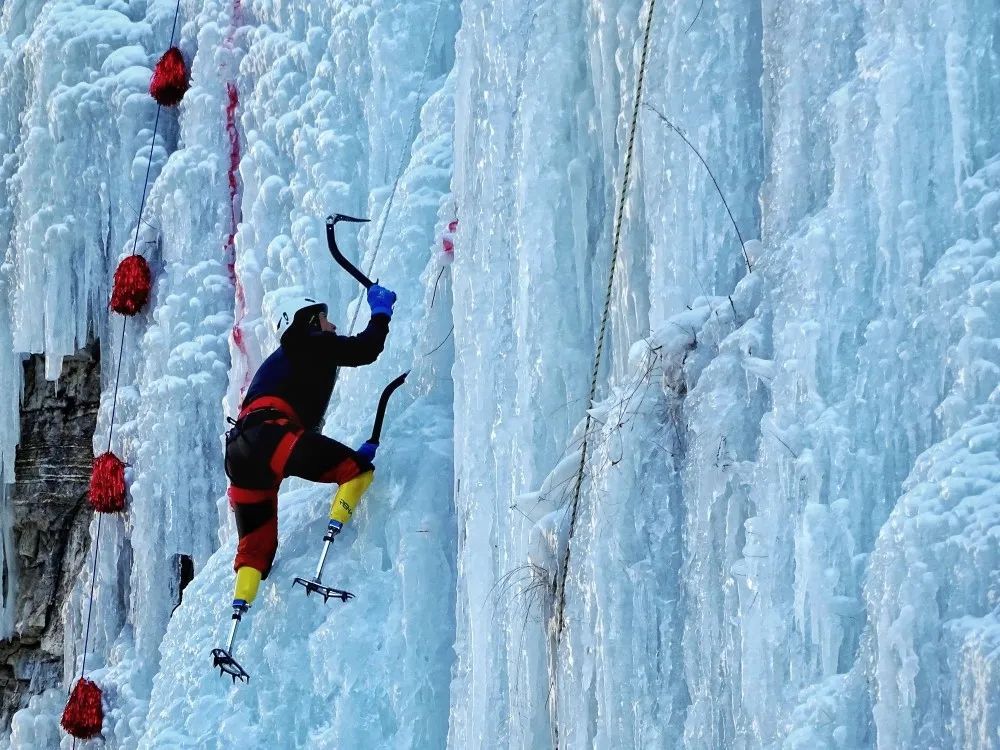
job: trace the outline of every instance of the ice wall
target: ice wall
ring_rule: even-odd
[[[60,374],[62,358],[82,348],[92,337],[100,338],[102,362],[118,361],[120,323],[112,330],[107,308],[109,283],[116,261],[136,243],[155,265],[161,261],[154,223],[133,237],[146,171],[155,179],[177,139],[176,116],[165,112],[153,143],[154,102],[147,96],[152,50],[166,43],[173,14],[174,4],[131,6],[120,4],[28,3],[6,4],[0,24],[3,39],[0,72],[4,196],[0,234],[4,237],[3,306],[6,321],[2,327],[3,427],[4,481],[14,481],[13,462],[21,386],[20,359],[27,353],[45,353],[47,378],[55,379]],[[106,646],[121,630],[127,591],[122,586],[130,562],[128,544],[110,542],[105,548],[99,592],[104,613],[94,645]],[[65,615],[70,641],[80,628],[80,587],[69,602],[54,603]],[[100,427],[93,440],[98,453],[107,447],[111,392],[106,390]],[[127,429],[120,432],[114,447],[133,462],[136,442]],[[119,400],[120,416],[134,414],[136,390],[127,388]],[[137,358],[123,359],[123,382],[133,383]],[[120,540],[124,525],[119,519],[108,522],[105,537]],[[134,353],[140,338],[134,326],[126,336],[125,347]],[[65,674],[74,674],[75,648],[70,644]],[[114,368],[107,367],[101,378],[106,387],[114,380]],[[4,611],[4,619],[15,629],[17,613]],[[7,564],[12,587],[17,585],[17,568]]]
[[[993,0],[932,0],[656,3],[636,151],[576,528],[568,539],[566,511],[575,483],[595,338],[599,328],[647,4],[639,0],[248,2],[182,3],[179,41],[192,63],[193,87],[155,144],[148,222],[138,235],[158,271],[152,310],[128,327],[115,444],[132,464],[132,511],[103,527],[89,665],[108,693],[105,747],[801,748],[999,747],[997,434],[1000,362],[994,305],[1000,194],[1000,15]],[[174,3],[77,5],[20,1],[4,6],[0,52],[1,234],[6,240],[0,334],[0,446],[8,479],[16,436],[20,353],[45,351],[52,372],[93,331],[113,362],[120,329],[104,313],[108,277],[132,235],[154,108],[144,92],[152,60],[165,45]],[[336,578],[359,598],[325,607],[289,590],[289,578],[314,568],[328,493],[294,481],[280,499],[280,556],[236,648],[253,681],[236,689],[209,671],[208,651],[224,639],[235,535],[225,506],[220,437],[255,367],[276,344],[266,317],[283,295],[305,291],[326,298],[342,331],[350,326],[360,290],[328,258],[322,221],[332,211],[372,216],[372,226],[343,233],[348,254],[400,295],[388,348],[375,366],[343,374],[326,423],[329,434],[360,443],[380,388],[405,368],[414,372],[391,406],[377,482],[331,558]],[[15,717],[10,747],[50,747],[60,702],[54,690]],[[171,615],[170,566],[174,553],[193,554],[198,574]],[[564,630],[554,635],[552,586],[569,543]],[[90,568],[66,607],[67,632],[81,634]],[[672,127],[680,129],[709,165],[747,244],[742,247],[705,165]],[[453,265],[440,250],[440,232],[458,218]],[[108,391],[94,448],[104,450],[112,394]],[[80,638],[67,658],[67,679],[78,669]],[[400,161],[406,169],[386,214]]]
[[[532,582],[506,577],[529,538],[517,512],[523,499],[541,516],[530,560],[547,565],[550,582],[564,543],[565,518],[542,515],[555,487],[558,502],[572,485],[564,462],[531,494],[535,459],[522,460],[506,447],[521,426],[547,414],[546,436],[560,435],[574,450],[580,441],[539,405],[526,411],[519,399],[527,382],[564,383],[557,363],[572,362],[581,380],[589,361],[565,330],[548,323],[579,315],[580,327],[595,329],[594,306],[607,267],[612,191],[620,180],[642,21],[639,3],[548,4],[549,18],[569,19],[565,38],[553,43],[551,21],[535,32],[541,46],[536,69],[528,41],[528,81],[516,107],[524,123],[562,111],[560,137],[540,133],[514,185],[540,168],[552,189],[530,193],[532,206],[573,194],[587,246],[551,239],[543,255],[561,265],[556,292],[528,298],[517,296],[527,274],[518,274],[500,305],[485,300],[484,279],[497,279],[495,246],[509,247],[509,226],[525,232],[525,224],[505,221],[488,247],[477,245],[456,262],[456,308],[491,323],[486,340],[504,352],[502,372],[477,391],[480,378],[456,381],[457,456],[490,442],[498,462],[485,476],[512,477],[514,486],[475,484],[476,468],[455,497],[461,525],[496,548],[470,542],[463,547],[452,745],[536,747],[544,739],[565,747],[998,746],[997,731],[980,717],[995,711],[995,522],[982,489],[948,500],[962,561],[890,532],[918,503],[900,499],[923,452],[960,429],[994,393],[987,277],[975,277],[995,252],[996,218],[989,163],[996,153],[997,10],[982,3],[708,3],[660,10],[646,101],[679,126],[708,160],[747,239],[754,273],[747,274],[723,206],[699,160],[653,111],[640,119],[641,168],[629,199],[623,260],[613,295],[608,389],[587,470],[566,595],[568,625],[549,659],[552,687],[538,683],[540,629],[523,636],[523,610],[532,600]],[[483,28],[464,23],[458,65],[472,64],[471,82],[510,74],[489,41],[519,23],[493,15]],[[883,548],[900,558],[919,556],[936,581],[906,590],[897,601],[871,593],[889,573]],[[463,217],[463,227],[494,222],[489,176],[456,165],[456,186],[472,193],[479,218]],[[455,124],[474,138],[501,143],[507,107],[475,107]],[[469,604],[494,586],[523,608],[499,627]],[[962,572],[976,583],[927,613],[928,592]],[[589,173],[584,200],[573,169],[590,137],[604,164]],[[456,373],[480,367],[482,333],[466,348],[458,337]],[[591,270],[589,307],[579,304],[575,263]],[[493,389],[500,401],[490,422],[482,424],[479,402]],[[546,211],[526,228],[562,220],[569,212]],[[543,341],[541,356],[516,358],[521,349]],[[581,108],[591,117],[582,139],[576,129]],[[535,264],[540,248],[518,244]],[[653,332],[628,358],[630,343]]]

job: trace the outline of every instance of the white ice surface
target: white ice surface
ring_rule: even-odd
[[[747,243],[743,249],[701,161],[650,108],[642,108],[596,405],[587,403],[647,3],[636,0],[443,0],[420,102],[416,94],[438,0],[182,2],[179,42],[193,65],[192,88],[178,112],[165,113],[154,150],[153,185],[140,242],[157,272],[152,309],[128,324],[113,446],[132,464],[131,512],[103,523],[88,671],[106,690],[105,747],[114,748],[774,748],[1000,748],[1000,432],[1000,12],[994,0],[781,0],[657,3],[644,99],[681,129],[710,165]],[[0,285],[0,445],[5,480],[13,480],[22,355],[44,351],[50,378],[93,331],[101,337],[105,391],[95,449],[106,444],[120,319],[106,315],[108,284],[117,259],[130,250],[155,109],[145,92],[150,66],[166,45],[174,3],[12,1],[0,16]],[[280,296],[305,291],[325,298],[346,331],[360,290],[328,257],[322,218],[334,211],[371,216],[371,226],[342,232],[346,253],[400,295],[387,349],[375,366],[342,374],[325,429],[348,443],[364,440],[379,389],[403,369],[414,371],[391,405],[376,482],[330,559],[331,576],[359,597],[325,606],[289,589],[290,578],[314,569],[329,491],[291,481],[280,499],[280,555],[235,648],[253,681],[235,689],[210,671],[208,651],[225,637],[235,532],[225,504],[220,438],[253,370],[277,343],[265,320]],[[9,747],[51,748],[61,700],[54,689],[16,715]],[[239,227],[230,259],[228,84],[239,92]],[[67,606],[67,682],[78,671],[91,557]],[[567,527],[587,406],[594,422],[573,537]],[[171,617],[173,554],[192,554],[198,574]],[[570,543],[563,634],[552,634],[552,583]],[[406,166],[380,246],[375,243],[402,149]],[[457,217],[453,262],[440,251],[443,232]],[[4,607],[0,636],[18,628]],[[419,104],[413,149],[407,129]]]

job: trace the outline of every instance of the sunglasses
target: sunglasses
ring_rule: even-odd
[[[309,330],[316,331],[321,330],[322,317],[326,314],[322,312],[317,312],[308,319],[307,324]],[[336,326],[332,324],[334,332],[336,330]]]

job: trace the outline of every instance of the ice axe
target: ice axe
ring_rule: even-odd
[[[370,221],[369,219],[353,217],[348,215],[338,213],[327,217],[326,222],[327,237],[329,250],[336,262],[340,265],[366,289],[370,288],[374,283],[342,254],[336,242],[335,229],[337,223],[343,221],[354,223],[365,223]]]
[[[323,546],[314,577],[310,579],[296,577],[293,582],[293,586],[300,585],[305,588],[307,596],[313,593],[317,593],[324,597],[324,603],[328,602],[330,598],[340,598],[344,603],[355,597],[351,592],[341,589],[333,588],[322,584],[322,574],[331,544],[342,529],[342,523],[332,517],[335,505],[331,507],[331,516],[323,538]],[[389,383],[383,390],[379,400],[372,433],[368,442],[378,447],[387,406],[390,396],[404,383],[409,372],[405,372]]]

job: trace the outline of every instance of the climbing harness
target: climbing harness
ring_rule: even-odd
[[[287,403],[275,397],[265,397],[256,400],[243,409],[237,419],[227,418],[232,427],[226,432],[225,439],[227,447],[235,443],[241,444],[243,450],[247,450],[252,444],[244,433],[266,423],[287,429],[286,434],[297,436],[301,434],[303,429],[298,418]],[[269,461],[274,461],[276,465],[282,469],[294,447],[294,441],[289,439],[277,444]],[[231,482],[237,481],[230,466],[228,447],[227,458],[224,464],[225,472]]]

